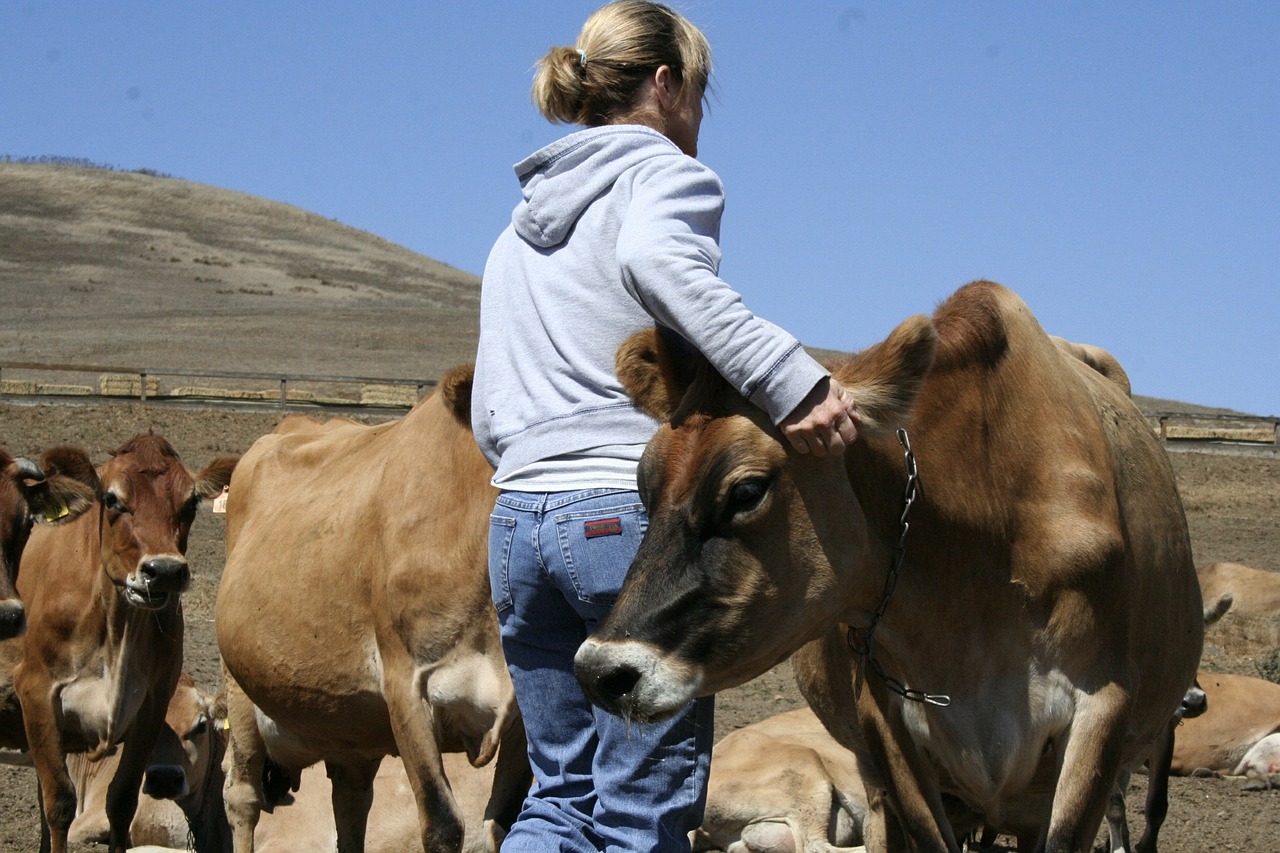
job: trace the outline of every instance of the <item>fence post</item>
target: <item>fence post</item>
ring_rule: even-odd
[[[1160,429],[1160,436],[1163,442],[1167,442],[1167,416],[1162,415],[1159,419]]]
[[[282,376],[280,380],[280,399],[279,408],[282,412],[286,409],[287,391],[287,377]]]
[[[147,386],[147,372],[144,370],[140,372],[140,398],[142,402],[146,402],[147,396],[146,390]]]

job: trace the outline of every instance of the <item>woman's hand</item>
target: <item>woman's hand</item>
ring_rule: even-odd
[[[857,427],[862,421],[852,394],[837,381],[829,377],[819,382],[804,399],[779,425],[783,434],[800,453],[812,453],[817,456],[840,455],[856,439]]]

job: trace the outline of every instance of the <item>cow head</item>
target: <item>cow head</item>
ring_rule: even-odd
[[[653,437],[639,466],[640,492],[650,516],[649,526],[614,608],[576,654],[576,675],[593,702],[612,712],[639,721],[669,717],[693,698],[731,687],[766,671],[849,611],[860,564],[868,556],[866,524],[849,482],[854,446],[843,459],[797,454],[763,413],[732,389],[700,355],[675,353],[657,333],[647,332],[624,343],[618,354],[618,375],[636,403],[666,423]],[[851,358],[833,374],[851,391],[862,413],[858,444],[892,429],[904,418],[931,365],[937,337],[929,319],[915,316],[902,324],[885,341]]]
[[[114,452],[100,470],[102,522],[100,529],[103,566],[112,583],[122,590],[125,601],[134,606],[147,609],[162,608],[188,587],[191,573],[185,556],[189,531],[200,503],[217,497],[228,483],[237,459],[229,456],[216,459],[197,475],[192,475],[182,464],[168,440],[154,434],[141,434]]]
[[[19,635],[25,627],[25,613],[15,588],[20,557],[34,523],[60,524],[75,519],[93,505],[98,478],[83,451],[63,448],[47,452],[39,465],[27,459],[13,457],[0,447],[0,558],[4,559],[0,573],[0,641]]]
[[[168,706],[166,716],[144,777],[143,793],[154,798],[202,803],[206,795],[215,793],[205,787],[221,762],[226,743],[225,729],[226,715],[225,705],[198,688],[191,676],[183,672]]]

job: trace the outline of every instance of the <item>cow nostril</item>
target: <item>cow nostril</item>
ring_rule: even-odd
[[[632,692],[640,680],[641,674],[637,668],[629,665],[622,664],[596,678],[596,687],[600,695],[612,701],[616,702],[622,699]]]

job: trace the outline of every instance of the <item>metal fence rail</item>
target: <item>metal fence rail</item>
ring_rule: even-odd
[[[171,368],[106,366],[86,364],[54,364],[0,361],[0,397],[36,396],[136,398],[140,400],[207,399],[244,402],[276,400],[282,410],[292,405],[301,408],[311,405],[392,408],[409,408],[438,382],[434,379],[415,379]],[[219,385],[161,387],[160,378],[203,381],[216,380]],[[65,381],[53,383],[37,381],[49,375],[92,377],[79,383]]]

